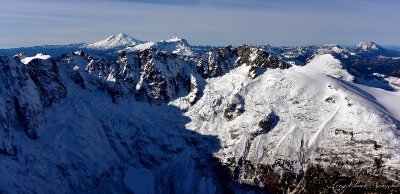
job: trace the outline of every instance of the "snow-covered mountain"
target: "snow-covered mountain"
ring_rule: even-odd
[[[78,50],[83,47],[86,43],[80,43],[78,44],[58,45],[48,45],[29,47],[12,48],[6,49],[0,49],[0,54],[5,55],[14,55],[23,53],[24,55],[29,56],[33,56],[37,54],[38,53],[44,53],[48,55],[50,55],[55,58],[63,54],[71,52]]]
[[[355,49],[343,48],[337,45],[289,48],[259,47],[248,46],[208,47],[192,46],[183,39],[176,38],[165,41],[128,45],[123,44],[111,61],[102,57],[95,50],[74,51],[54,58],[43,54],[28,56],[21,54],[12,56],[0,55],[0,189],[4,193],[341,193],[370,192],[393,193],[400,192],[400,125],[399,98],[400,78],[386,74],[368,74],[353,68],[355,61],[360,62],[363,56]],[[357,184],[357,187],[344,186]]]
[[[379,45],[374,42],[366,43],[362,42],[358,44],[354,49],[358,54],[363,56],[364,57],[371,57],[382,56],[393,57],[400,56],[398,51],[393,50],[389,49],[386,49]]]
[[[382,181],[398,184],[399,161],[399,124],[400,114],[398,101],[400,94],[367,87],[349,82],[337,77],[337,60],[328,54],[319,56],[303,67],[295,66],[285,70],[270,69],[253,80],[247,76],[248,67],[240,66],[224,76],[207,80],[203,96],[196,104],[189,108],[182,106],[180,99],[171,103],[189,110],[186,114],[192,121],[186,127],[202,134],[215,135],[221,142],[221,149],[215,154],[229,170],[231,178],[241,183],[270,188],[273,193],[287,192],[298,193],[308,193],[312,192],[325,193],[333,192],[328,188],[338,180],[341,185],[360,181],[360,185],[378,181],[374,176],[394,176]],[[362,178],[359,176],[365,172],[369,174]],[[315,68],[318,64],[322,68]],[[281,187],[275,188],[278,183]],[[321,184],[327,187],[322,189]],[[340,189],[334,189],[339,193]]]
[[[123,33],[120,33],[116,35],[112,35],[106,39],[93,43],[86,45],[85,48],[94,49],[98,49],[102,50],[113,49],[124,48],[129,46],[133,46],[144,43],[144,42],[131,37],[132,36],[127,35]]]
[[[361,42],[356,46],[356,50],[357,49],[365,51],[376,51],[382,49],[382,47],[381,47],[377,44],[373,42],[367,43]]]
[[[46,55],[41,53],[37,53],[35,56],[29,57],[27,57],[23,56],[25,57],[20,56],[20,59],[23,64],[27,64],[34,59],[45,59],[43,60],[48,59],[52,57],[50,55]]]
[[[190,49],[191,45],[184,39],[182,39],[177,37],[173,37],[173,38],[166,40],[162,40],[158,42],[149,42],[142,44],[140,44],[130,48],[127,48],[128,51],[143,50],[153,48],[159,51],[160,51],[177,54],[182,55],[192,56],[193,52],[191,48]]]

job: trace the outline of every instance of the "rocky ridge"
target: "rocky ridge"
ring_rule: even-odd
[[[21,63],[22,55],[0,57],[1,69],[1,130],[0,154],[3,172],[15,178],[1,177],[1,192],[56,192],[60,193],[81,192],[108,193],[112,191],[123,193],[137,192],[139,184],[131,181],[136,176],[145,176],[145,180],[153,183],[149,193],[203,193],[288,192],[292,193],[367,192],[398,192],[399,166],[399,114],[386,103],[399,98],[398,93],[371,88],[357,84],[371,85],[366,78],[358,75],[346,61],[353,56],[353,51],[334,45],[328,45],[317,49],[309,48],[309,54],[303,49],[298,50],[301,55],[291,58],[289,54],[249,45],[194,49],[182,38],[119,50],[113,60],[101,59],[82,51],[64,54],[57,58],[33,59],[26,64]],[[354,189],[331,186],[336,184],[347,185],[356,182],[364,187]],[[304,58],[304,66],[297,66],[294,59]],[[373,186],[376,182],[388,186],[380,188]],[[25,184],[16,187],[17,179]],[[381,83],[388,77],[382,77],[377,82]]]

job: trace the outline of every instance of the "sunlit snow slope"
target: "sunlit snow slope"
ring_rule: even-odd
[[[95,49],[106,49],[123,48],[129,46],[133,46],[144,43],[143,42],[143,41],[138,40],[131,37],[130,36],[123,33],[120,33],[116,35],[113,35],[104,40],[103,40],[93,43],[87,45],[86,48]]]
[[[186,114],[192,121],[186,125],[188,129],[204,134],[215,135],[220,139],[223,148],[215,155],[231,169],[232,176],[240,182],[262,186],[273,186],[275,180],[268,178],[268,174],[273,174],[277,177],[287,174],[291,175],[293,179],[287,179],[288,185],[293,184],[297,185],[296,191],[304,191],[304,185],[297,183],[295,179],[310,168],[314,169],[318,168],[329,169],[336,172],[344,172],[351,177],[359,176],[359,171],[387,175],[393,182],[399,180],[400,152],[400,137],[399,124],[400,94],[396,92],[389,92],[381,89],[371,88],[345,81],[351,77],[346,71],[340,67],[341,63],[330,54],[317,56],[306,65],[301,67],[295,66],[285,70],[270,69],[255,79],[250,79],[247,75],[248,67],[242,65],[221,77],[208,79],[203,96]],[[182,107],[180,99],[171,103]],[[369,177],[365,179],[370,181],[374,179]]]
[[[234,47],[200,47],[196,50],[182,38],[141,44],[121,34],[99,43],[99,49],[121,46],[114,59],[109,61],[81,51],[67,53],[56,58],[44,55],[28,58],[21,54],[14,56],[0,56],[0,193],[281,193],[337,193],[372,192],[395,193],[400,191],[400,128],[400,93],[358,84],[367,82],[343,63],[338,55],[351,56],[348,52],[336,47],[315,53],[302,66],[290,65],[277,55],[262,48],[245,45]],[[364,188],[340,187],[352,183],[362,184]],[[390,186],[377,188],[376,183]]]

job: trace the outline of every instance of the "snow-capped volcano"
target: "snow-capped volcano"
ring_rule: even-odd
[[[356,64],[363,64],[366,52],[355,49],[342,48],[336,45],[290,48],[263,48],[246,45],[221,47],[196,47],[179,38],[141,44],[122,33],[95,44],[96,49],[84,49],[50,58],[41,54],[28,59],[23,53],[13,56],[0,55],[0,173],[0,193],[229,193],[358,193],[363,192],[400,193],[400,129],[399,92],[377,88],[352,68]],[[400,86],[400,79],[375,73],[379,84]],[[112,48],[113,58],[105,60],[97,49]],[[381,63],[383,57],[371,57],[380,60],[372,64]],[[342,187],[356,183],[361,187]],[[390,64],[397,59],[388,57]],[[299,60],[301,65],[290,63]],[[376,183],[387,186],[378,188]],[[400,66],[392,65],[394,71]]]
[[[130,36],[123,33],[120,33],[116,35],[112,35],[106,39],[90,44],[87,45],[86,48],[95,49],[107,49],[122,48],[130,46],[133,46],[144,43],[145,42],[136,39]]]

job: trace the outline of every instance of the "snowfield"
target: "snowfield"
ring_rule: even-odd
[[[162,51],[164,52],[177,54],[187,56],[193,56],[193,52],[190,48],[190,46],[188,42],[184,39],[179,38],[177,37],[173,37],[173,38],[166,40],[162,40],[158,42],[148,42],[141,44],[139,44],[133,47],[129,47],[124,50],[127,51],[138,51],[153,48],[157,49],[158,51]]]
[[[39,53],[34,56],[30,57],[26,57],[22,59],[21,58],[21,62],[24,64],[27,64],[34,59],[50,59],[51,57],[50,55],[46,55],[41,53]]]
[[[94,57],[79,50],[54,59],[42,53],[29,58],[21,54],[13,57],[0,55],[0,171],[0,193],[266,193],[335,193],[376,191],[373,186],[377,183],[394,186],[378,191],[386,193],[400,192],[400,93],[373,87],[372,82],[384,84],[383,80],[367,80],[357,74],[340,60],[339,55],[350,56],[349,52],[332,44],[317,50],[305,60],[306,64],[298,65],[293,61],[287,63],[265,49],[246,45],[214,48],[190,46],[185,39],[174,38],[166,41],[144,43],[120,34],[91,45],[93,49],[120,48],[112,62]],[[368,190],[347,190],[332,187],[336,182],[342,184],[361,183]],[[362,51],[379,47],[360,45]],[[382,76],[395,82],[399,78]]]
[[[93,43],[87,45],[84,47],[91,49],[100,49],[104,50],[107,49],[120,48],[124,48],[128,46],[134,46],[139,44],[143,44],[144,42],[131,37],[130,36],[123,33],[120,33],[116,35],[113,35],[104,40],[103,40]]]
[[[385,91],[381,89],[371,88],[345,81],[351,79],[350,75],[340,67],[340,62],[328,54],[315,57],[310,63],[303,67],[294,66],[286,70],[268,70],[254,80],[247,77],[248,67],[243,65],[233,70],[221,77],[209,79],[205,88],[203,97],[185,114],[192,120],[186,125],[188,129],[204,134],[217,136],[221,142],[222,149],[214,155],[227,164],[233,160],[237,163],[242,160],[257,164],[273,164],[279,160],[288,160],[294,163],[295,171],[306,170],[307,164],[314,163],[324,166],[338,165],[332,160],[342,160],[346,164],[340,167],[349,170],[355,168],[369,168],[375,158],[379,158],[384,155],[383,159],[385,163],[384,169],[389,175],[390,169],[397,169],[400,164],[400,132],[398,128],[400,118],[399,111],[399,93]],[[279,119],[275,127],[269,131],[261,131],[258,123],[272,111]],[[244,112],[229,121],[223,114],[230,104],[237,104],[243,107]],[[239,180],[244,183],[251,183],[255,180],[246,178],[242,173]],[[178,106],[182,104],[179,99],[171,103]],[[398,175],[390,177],[398,181]],[[359,165],[355,165],[361,160],[366,161]]]

